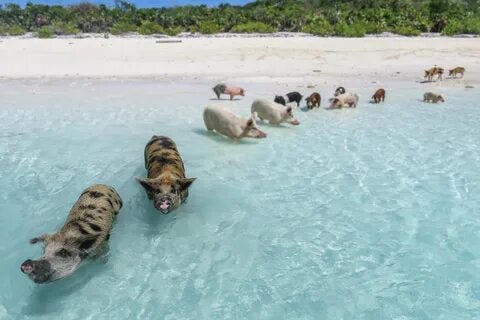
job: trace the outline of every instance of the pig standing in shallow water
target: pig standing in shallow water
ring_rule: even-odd
[[[230,95],[230,100],[231,100],[236,96],[238,95],[243,96],[245,95],[245,90],[242,88],[234,86],[230,86],[225,84],[217,84],[213,89],[217,97],[217,99],[220,99],[220,94],[225,94]]]
[[[186,202],[188,195],[188,189],[196,178],[186,178],[184,165],[176,146],[175,142],[170,138],[163,136],[153,136],[147,144],[144,151],[145,167],[147,170],[147,179],[136,178],[144,188],[150,200],[152,200],[155,208],[164,214],[166,214],[178,208],[182,203]]]
[[[281,123],[289,123],[293,125],[298,125],[301,123],[293,116],[292,107],[290,106],[284,106],[280,104],[263,99],[258,99],[253,102],[251,109],[252,114],[257,113],[258,117],[262,120],[267,120],[270,124],[277,125]]]
[[[206,128],[210,131],[215,130],[219,133],[224,135],[232,139],[240,139],[244,137],[257,138],[264,138],[268,135],[256,127],[255,117],[253,115],[249,120],[238,116],[226,108],[219,106],[209,106],[204,109],[203,117]]]
[[[358,103],[359,98],[357,94],[349,93],[344,93],[346,94],[341,94],[335,97],[330,99],[331,104],[329,108],[335,108],[352,107],[356,108]]]
[[[57,232],[53,234],[47,234],[31,239],[30,243],[44,242],[44,256],[37,260],[27,260],[21,264],[21,271],[26,274],[36,283],[44,283],[54,281],[65,277],[75,272],[85,258],[96,255],[105,248],[111,232],[113,221],[122,206],[121,198],[113,188],[105,185],[94,185],[84,190],[72,208],[63,227]]]

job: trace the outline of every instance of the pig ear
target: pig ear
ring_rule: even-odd
[[[179,179],[178,182],[179,183],[182,190],[185,190],[189,188],[192,183],[197,179],[195,178],[185,178],[183,179]]]
[[[153,186],[150,184],[152,183],[151,179],[143,179],[139,177],[135,177],[135,178],[147,191],[151,191],[153,190]]]

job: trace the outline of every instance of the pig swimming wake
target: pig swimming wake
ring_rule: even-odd
[[[114,219],[122,206],[122,200],[116,191],[111,187],[104,185],[94,185],[84,190],[72,208],[63,227],[57,232],[53,234],[47,234],[31,239],[30,243],[44,242],[44,256],[37,260],[27,260],[21,264],[21,271],[26,274],[36,283],[44,283],[54,281],[65,277],[75,272],[85,258],[95,256],[105,248],[110,235]]]
[[[248,119],[238,116],[226,108],[219,106],[209,106],[204,109],[203,117],[206,128],[210,131],[215,130],[219,133],[233,139],[240,139],[244,137],[255,138],[264,138],[268,135],[257,128],[254,115]]]
[[[277,125],[281,123],[289,123],[293,125],[298,125],[301,123],[293,116],[292,107],[290,106],[284,106],[278,103],[263,99],[257,99],[252,103],[251,110],[252,114],[257,114],[260,119],[269,121],[270,124]]]
[[[184,165],[174,141],[168,137],[162,136],[153,136],[144,149],[145,167],[147,170],[147,178],[136,178],[144,188],[150,200],[152,200],[155,208],[164,214],[166,214],[176,209],[188,199],[188,189],[196,178],[186,178]]]

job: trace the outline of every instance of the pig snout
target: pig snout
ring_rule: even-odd
[[[293,125],[298,125],[301,123],[297,120],[299,119],[293,119],[290,123]]]
[[[155,208],[165,214],[169,212],[171,207],[172,207],[172,201],[170,197],[166,196],[163,197],[162,197],[157,201],[155,203]]]
[[[51,264],[46,260],[39,260],[35,261],[28,259],[22,263],[20,268],[22,272],[30,277],[34,282],[39,283],[47,282],[50,278],[52,274]]]
[[[266,138],[267,136],[267,134],[265,132],[261,131],[259,131],[258,136],[258,138]]]

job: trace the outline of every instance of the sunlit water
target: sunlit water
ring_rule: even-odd
[[[362,99],[358,109],[297,111],[301,126],[262,127],[269,135],[267,139],[235,142],[205,131],[201,115],[203,107],[212,101],[211,85],[139,81],[85,81],[7,82],[0,83],[0,254],[0,319],[399,319],[480,319],[480,95],[478,89],[432,89],[448,94],[445,105],[422,104],[419,100],[427,87],[418,84],[400,89],[387,88],[387,101],[378,107],[367,102],[375,86],[357,89]],[[22,261],[41,255],[41,245],[29,245],[27,239],[59,228],[82,190],[95,182],[114,185],[125,202],[112,232],[108,262],[90,261],[69,278],[46,285],[36,285],[18,270]],[[133,176],[144,176],[143,147],[153,134],[169,135],[177,142],[189,177],[198,177],[191,189],[189,202],[171,215],[158,215]],[[224,104],[246,116],[253,97],[266,97],[292,89],[258,84],[247,89],[248,97]],[[325,103],[330,88],[320,89]]]

